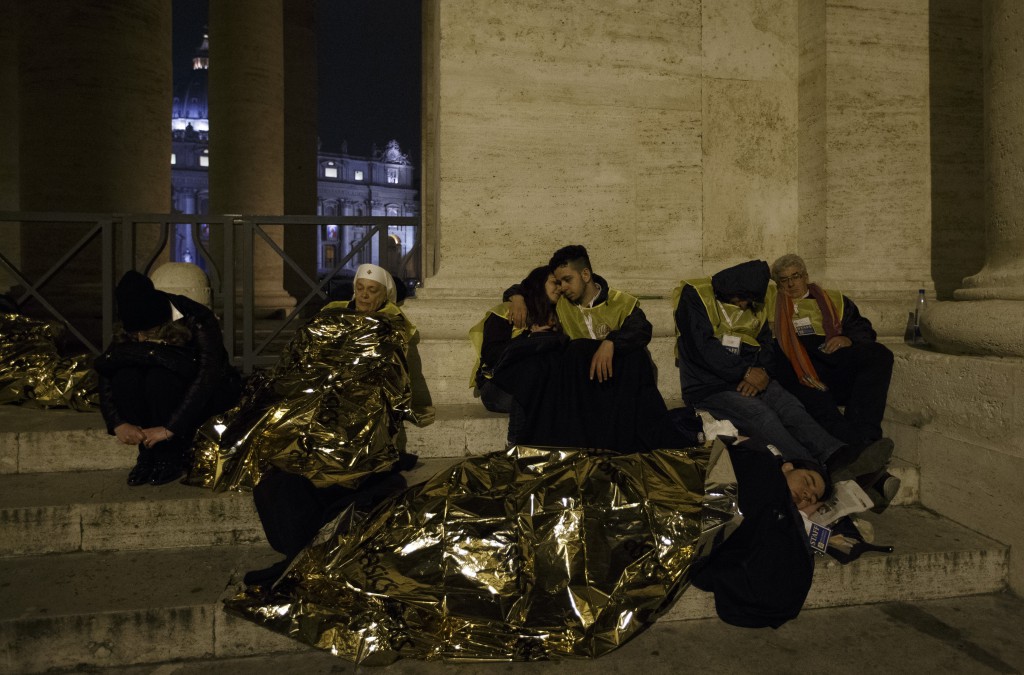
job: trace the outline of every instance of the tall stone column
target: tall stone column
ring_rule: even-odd
[[[13,3],[1,3],[0,8],[0,90],[6,93],[0,99],[0,210],[18,210],[19,204],[18,157],[18,99],[17,16]],[[21,244],[20,229],[16,223],[0,223],[0,252],[17,266],[21,265]],[[17,282],[4,269],[0,267],[0,294]]]
[[[979,273],[964,280],[964,286],[953,294],[958,302],[938,303],[925,314],[923,331],[929,341],[942,350],[997,355],[1024,356],[1024,50],[1020,50],[1020,37],[1024,32],[1024,4],[1013,0],[989,0],[985,3],[984,84],[986,243],[985,265]]]
[[[288,0],[284,8],[285,125],[284,166],[284,214],[304,216],[316,214],[318,198],[317,193],[317,69],[315,17],[315,4],[313,0]],[[311,278],[315,279],[317,260],[317,227],[296,225],[285,230],[285,251]],[[285,288],[298,299],[305,297],[312,290],[289,266],[285,271]]]
[[[284,213],[284,141],[285,137],[283,0],[267,0],[257,3],[236,3],[229,0],[211,0],[209,14],[210,46],[209,93],[210,121],[210,212],[216,214],[274,215]],[[255,291],[257,311],[264,313],[294,306],[294,300],[283,288],[283,260],[264,242],[258,239],[254,247]],[[283,227],[263,226],[278,246],[283,244]]]
[[[25,211],[125,213],[166,213],[171,206],[171,139],[168,127],[172,86],[171,41],[171,7],[165,0],[139,0],[128,5],[100,0],[83,0],[72,3],[56,0],[16,3],[20,84],[18,91],[18,142],[20,181],[20,208]],[[95,240],[45,286],[45,295],[67,312],[94,317],[98,314],[100,282],[98,246]],[[32,281],[49,268],[86,230],[87,225],[25,224],[22,231],[22,264]]]

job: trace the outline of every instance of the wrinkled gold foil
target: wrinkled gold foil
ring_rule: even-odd
[[[98,379],[92,368],[93,356],[82,354],[61,358],[56,344],[64,329],[59,323],[40,321],[16,314],[0,314],[0,403],[17,403],[40,408],[67,407],[83,411],[98,408]]]
[[[355,487],[369,475],[390,470],[399,457],[396,441],[404,418],[424,426],[432,420],[432,410],[413,410],[406,354],[408,335],[403,316],[363,315],[347,309],[324,309],[296,333],[275,366],[250,377],[239,406],[202,424],[196,435],[194,462],[187,482],[220,490],[252,488],[270,466],[306,476],[318,487],[334,484]]]
[[[327,524],[273,587],[252,586],[226,602],[227,610],[290,637],[366,665],[382,665],[400,658],[521,661],[576,656],[596,657],[618,647],[666,611],[689,584],[690,567],[736,510],[736,501],[718,489],[707,504],[705,485],[709,448],[695,448],[626,455],[571,449],[515,447],[507,451],[466,459],[377,508],[363,520],[349,509]]]

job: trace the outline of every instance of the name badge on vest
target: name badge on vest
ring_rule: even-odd
[[[739,336],[726,334],[721,337],[721,343],[725,349],[734,354],[739,354],[741,346],[741,339]]]
[[[814,335],[815,331],[812,325],[810,317],[804,317],[793,320],[794,326],[797,335],[801,336]]]
[[[828,542],[831,535],[831,529],[820,525],[816,523],[812,523],[810,531],[808,535],[811,548],[816,551],[823,554],[827,552]]]

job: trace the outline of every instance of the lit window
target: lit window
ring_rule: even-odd
[[[390,184],[398,184],[398,170],[394,168],[389,168],[387,171],[387,182]]]
[[[324,173],[325,177],[330,178],[338,178],[338,171],[337,167],[325,167]]]
[[[205,153],[199,156],[199,165],[202,167],[209,167],[209,155]]]
[[[335,264],[337,251],[337,245],[330,244],[323,247],[323,267],[331,267]]]
[[[364,178],[364,172],[360,170],[356,170],[354,173],[354,180],[358,181],[362,181]]]
[[[173,153],[171,155],[171,165],[175,165],[176,163],[176,155],[177,154]]]

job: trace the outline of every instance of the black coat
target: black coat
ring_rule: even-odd
[[[742,343],[739,354],[731,353],[716,337],[704,303],[694,287],[688,284],[683,290],[674,314],[679,336],[677,341],[683,398],[691,405],[697,405],[703,398],[722,391],[734,391],[750,367],[762,367],[773,377],[777,374],[772,335],[768,321],[763,324],[757,336],[758,347]],[[737,295],[763,304],[770,276],[767,264],[762,261],[751,261],[722,271],[712,276],[712,285],[716,298],[724,302]]]
[[[737,529],[705,559],[699,562],[692,580],[697,587],[714,593],[717,614],[724,622],[743,627],[778,627],[797,616],[802,608],[812,583],[814,568],[813,555],[802,519],[794,504],[777,457],[773,455],[763,442],[750,438],[742,444],[728,447],[739,489],[739,508],[745,517]]]
[[[218,320],[211,310],[185,296],[165,294],[171,303],[183,316],[180,320],[191,332],[191,339],[186,345],[161,349],[162,345],[156,345],[147,351],[153,361],[140,363],[142,343],[114,343],[96,359],[95,366],[100,375],[99,382],[101,410],[109,433],[127,420],[122,419],[115,404],[112,382],[112,375],[119,367],[149,365],[168,368],[190,380],[182,399],[172,415],[163,425],[177,436],[191,436],[197,427],[211,415],[230,407],[240,391],[240,375],[229,362]]]

